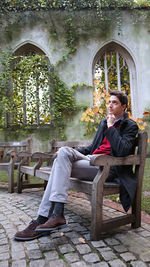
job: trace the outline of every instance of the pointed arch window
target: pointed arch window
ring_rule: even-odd
[[[39,48],[32,44],[27,43],[16,50],[14,54],[15,56],[13,81],[14,103],[14,110],[16,110],[12,116],[13,124],[33,125],[49,124],[51,120],[50,117],[50,110],[51,102],[48,73],[50,71],[49,66],[49,61],[44,52]]]
[[[127,50],[116,42],[112,41],[104,46],[99,50],[95,56],[93,63],[93,71],[94,89],[95,91],[100,89],[107,92],[114,90],[124,91],[128,95],[129,103],[128,110],[131,111],[133,116],[136,117],[138,113],[138,104],[136,100],[138,95],[137,91],[136,68],[133,59]]]
[[[112,52],[114,51],[108,51],[103,54],[97,61],[95,65],[94,72],[94,79],[98,79],[101,84],[103,84],[107,92],[110,90],[118,90],[120,91],[125,90],[129,95],[130,83],[129,72],[127,64],[124,58],[120,55],[118,51]]]

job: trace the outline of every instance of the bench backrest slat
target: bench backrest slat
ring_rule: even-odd
[[[14,142],[0,142],[0,156],[1,162],[6,162],[10,159],[7,158],[7,152],[11,150],[13,150],[17,152],[23,151],[32,152],[31,149],[32,151],[32,139],[28,139],[26,140]]]
[[[66,146],[73,147],[71,148],[76,148],[80,146],[80,147],[82,146],[86,146],[90,145],[92,141],[91,140],[79,141],[58,141],[58,142],[54,140],[53,140],[50,142],[51,146],[51,150],[52,152],[56,152],[59,148]]]

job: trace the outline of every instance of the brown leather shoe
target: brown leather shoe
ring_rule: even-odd
[[[35,220],[32,220],[29,225],[28,227],[27,227],[22,231],[17,232],[14,237],[15,240],[20,241],[27,241],[35,239],[42,236],[42,233],[39,233],[35,232],[36,227],[40,224]]]
[[[66,222],[66,219],[62,216],[57,216],[54,214],[53,213],[52,217],[49,218],[49,220],[47,220],[45,224],[42,224],[36,227],[35,231],[38,233],[41,232],[56,230],[60,229],[65,228],[68,226]]]

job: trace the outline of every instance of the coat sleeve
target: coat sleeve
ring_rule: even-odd
[[[134,146],[135,142],[135,138],[137,134],[138,130],[138,126],[137,125],[134,121],[130,120],[128,120],[128,122],[126,126],[122,132],[120,133],[116,128],[112,127],[108,128],[105,132],[105,134],[111,145],[111,149],[113,156],[119,156],[117,157],[126,156],[130,154],[133,153]]]

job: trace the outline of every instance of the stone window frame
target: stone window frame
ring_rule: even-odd
[[[16,56],[31,56],[36,54],[41,55],[43,55],[49,60],[47,53],[44,50],[44,49],[39,46],[39,45],[27,40],[26,41],[20,44],[14,49],[13,54]],[[23,124],[26,125],[27,114],[26,113],[26,93],[24,89],[23,100],[23,104],[24,102],[23,109]],[[36,125],[39,126],[40,124],[39,106],[38,103],[36,107],[37,113],[37,121]],[[37,88],[37,92],[39,93],[39,88]],[[50,101],[51,103],[51,98]]]
[[[113,40],[101,46],[101,48],[99,49],[94,57],[92,68],[92,76],[94,80],[94,71],[95,65],[99,58],[100,58],[105,54],[103,53],[112,51],[113,52],[118,52],[122,57],[125,61],[128,67],[130,80],[130,88],[131,100],[132,116],[136,118],[137,117],[139,116],[138,97],[137,77],[137,73],[136,68],[135,61],[133,58],[133,57],[129,51],[123,44],[119,44],[119,43]]]

